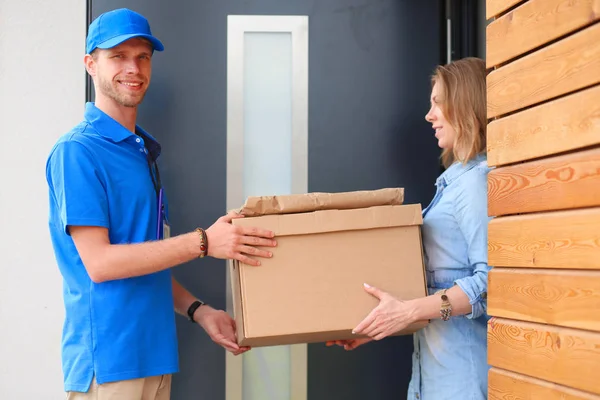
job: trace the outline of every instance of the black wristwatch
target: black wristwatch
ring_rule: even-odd
[[[201,306],[206,304],[205,303],[199,300],[196,300],[190,305],[187,311],[188,318],[190,321],[191,322],[195,323],[194,316],[195,311]]]

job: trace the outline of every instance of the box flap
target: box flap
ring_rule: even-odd
[[[369,191],[360,191],[337,193],[312,193],[291,195],[273,196],[249,197],[244,205],[239,211],[242,215],[249,216],[256,216],[276,214],[289,214],[322,210],[343,209],[353,209],[387,205],[402,205],[404,198],[404,188],[386,188],[384,189]]]
[[[420,225],[422,224],[422,212],[420,203],[400,206],[384,206],[346,210],[332,210],[286,215],[267,215],[259,217],[250,217],[235,219],[231,222],[236,226],[257,227],[273,231],[276,237],[283,236],[346,231]]]

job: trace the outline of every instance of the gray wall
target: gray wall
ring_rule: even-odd
[[[2,216],[0,242],[0,399],[28,399],[51,400],[64,398],[60,357],[60,345],[64,311],[62,299],[62,281],[53,255],[48,228],[48,198],[45,177],[45,164],[47,156],[54,142],[83,118],[85,71],[83,65],[85,25],[85,3],[80,0],[32,0],[26,1],[0,0],[0,200]]]
[[[151,22],[153,31],[165,44],[166,52],[154,55],[152,84],[139,114],[139,122],[162,142],[164,148],[161,173],[170,197],[173,234],[189,231],[197,226],[208,226],[225,211],[226,123],[226,16],[230,14],[309,15],[309,191],[338,191],[400,186],[406,187],[406,201],[427,203],[433,194],[433,183],[439,171],[438,152],[433,134],[424,117],[429,105],[429,77],[441,54],[438,1],[386,0],[299,0],[283,2],[279,0],[180,2],[176,5],[157,0],[93,0],[93,16],[116,7],[129,7],[146,15]],[[309,346],[309,399],[386,399],[403,398],[410,373],[411,339],[405,337],[386,340],[349,353],[315,344]],[[222,350],[210,342],[202,330],[179,318],[178,323],[182,372],[174,378],[173,399],[179,399],[224,399],[225,360]],[[175,269],[175,275],[188,289],[216,307],[225,308],[225,262],[203,259]]]

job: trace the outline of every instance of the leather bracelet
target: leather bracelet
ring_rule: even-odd
[[[206,304],[205,303],[199,300],[196,300],[190,305],[187,311],[187,314],[189,321],[195,323],[194,316],[195,311],[201,306]]]
[[[200,237],[200,253],[199,258],[204,258],[208,253],[208,239],[205,230],[201,228],[196,228],[196,233],[197,231]]]

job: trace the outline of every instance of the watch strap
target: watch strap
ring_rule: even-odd
[[[452,306],[446,293],[447,289],[443,289],[435,293],[440,295],[442,302],[440,308],[440,314],[441,318],[443,321],[447,321],[450,319],[452,312]]]
[[[194,316],[195,311],[200,307],[203,305],[205,305],[205,303],[199,300],[195,300],[189,307],[187,311],[187,314],[189,321],[195,323]]]

